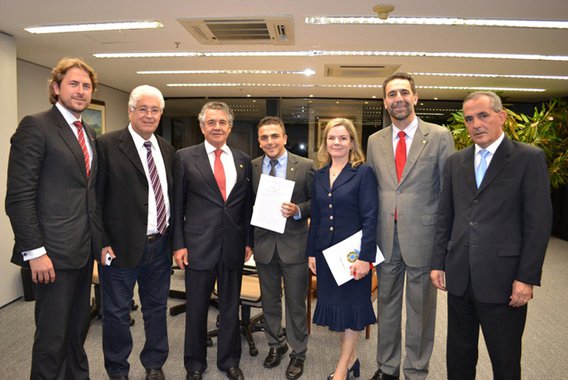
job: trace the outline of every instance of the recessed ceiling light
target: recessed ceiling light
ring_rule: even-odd
[[[441,58],[467,58],[490,59],[524,60],[543,61],[568,61],[568,56],[556,55],[522,54],[473,53],[455,52],[423,52],[401,51],[362,51],[346,50],[338,51],[316,50],[310,50],[306,51],[248,51],[214,52],[210,51],[204,52],[140,52],[118,53],[97,53],[92,55],[97,58],[160,58],[191,57],[312,57],[337,56],[398,57]]]
[[[487,78],[500,78],[523,79],[535,79],[558,80],[568,80],[568,76],[561,76],[539,75],[530,75],[508,74],[492,74],[470,73],[435,73],[415,72],[411,72],[408,74],[415,76],[429,76],[452,77],[464,77]]]
[[[107,31],[120,30],[126,30],[149,29],[162,28],[164,25],[157,21],[127,21],[125,22],[97,23],[74,24],[62,25],[49,25],[24,28],[28,32],[35,34],[64,33],[73,32]]]
[[[475,19],[453,18],[421,17],[389,17],[386,19],[381,19],[377,17],[352,17],[330,16],[314,16],[305,18],[305,23],[315,25],[338,24],[358,24],[393,25],[417,25],[440,26],[465,26],[488,27],[505,27],[528,28],[563,29],[568,29],[568,21],[529,20],[493,19]]]
[[[241,75],[264,75],[262,74],[276,75],[280,74],[285,75],[300,75],[311,76],[316,73],[312,69],[298,70],[236,70],[231,70],[154,70],[138,71],[135,73],[142,75],[184,75],[209,74],[216,75],[220,74]]]

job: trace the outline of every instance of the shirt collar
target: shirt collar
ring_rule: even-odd
[[[280,166],[284,166],[287,162],[288,154],[287,150],[285,148],[284,152],[277,160],[280,165]],[[271,159],[268,156],[264,155],[263,162],[264,165],[266,166],[270,165],[270,163]]]
[[[133,128],[131,124],[129,122],[128,129],[133,139],[135,145],[137,149],[139,149],[144,146],[144,142],[149,141],[152,143],[152,147],[156,149],[158,149],[158,144],[157,139],[154,134],[152,134],[149,140],[146,140],[141,137]]]
[[[56,101],[55,105],[58,109],[68,124],[68,125],[72,126],[75,121],[81,121],[81,118],[77,119],[71,112],[60,103]]]
[[[484,149],[488,151],[489,151],[491,155],[494,155],[499,146],[503,140],[505,136],[505,134],[502,130],[500,137],[486,148]],[[476,155],[484,148],[482,148],[476,144],[475,145],[475,153]]]
[[[217,148],[212,145],[206,140],[204,140],[204,144],[206,151],[207,154],[209,154],[215,151]],[[229,148],[226,143],[220,148],[224,153],[229,153]]]
[[[418,117],[415,117],[413,121],[403,130],[406,134],[406,135],[409,139],[413,139],[413,138],[418,126]],[[398,133],[402,130],[398,128],[393,124],[392,126],[393,134],[393,142],[398,137]]]

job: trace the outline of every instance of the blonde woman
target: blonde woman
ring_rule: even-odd
[[[328,379],[346,379],[351,376],[360,377],[360,364],[355,353],[360,331],[370,324],[376,323],[376,319],[370,297],[371,287],[370,263],[375,262],[378,199],[376,179],[371,168],[364,164],[364,155],[361,149],[353,123],[349,119],[338,118],[330,121],[324,129],[322,143],[318,152],[318,158],[324,167],[317,171],[314,178],[311,219],[307,248],[310,269],[317,275],[317,304],[313,319],[314,323],[324,326],[340,333],[341,353],[335,369]],[[360,252],[350,269],[355,279],[340,286],[336,283],[322,254],[323,250],[349,237],[360,230],[363,232]]]

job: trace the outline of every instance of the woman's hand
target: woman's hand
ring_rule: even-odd
[[[362,279],[364,277],[368,274],[371,268],[369,262],[358,260],[356,260],[350,268],[351,273],[356,280]]]
[[[315,257],[308,257],[308,265],[310,269],[314,275],[317,275],[316,270],[316,261]]]

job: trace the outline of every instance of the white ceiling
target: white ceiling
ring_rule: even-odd
[[[63,56],[81,56],[96,69],[101,83],[128,92],[137,85],[146,83],[158,87],[166,97],[237,97],[249,94],[253,97],[308,97],[362,98],[383,97],[381,88],[370,89],[279,87],[208,87],[174,88],[166,87],[166,83],[287,83],[323,85],[328,84],[382,84],[383,78],[330,78],[324,76],[324,64],[360,65],[394,65],[407,72],[434,72],[547,75],[568,75],[568,62],[473,59],[378,57],[194,58],[96,59],[92,53],[185,51],[340,50],[407,51],[568,55],[568,30],[466,27],[356,25],[309,25],[304,22],[306,16],[373,16],[372,8],[378,1],[299,0],[203,1],[190,0],[132,1],[125,0],[92,2],[61,0],[42,1],[34,0],[0,0],[0,31],[15,37],[18,58],[50,68]],[[404,17],[411,16],[556,20],[568,20],[568,0],[483,0],[469,1],[447,0],[397,0],[388,2],[396,7],[391,16]],[[178,22],[176,18],[221,17],[251,17],[292,15],[295,43],[287,46],[255,45],[202,45]],[[416,76],[417,85],[530,87],[547,89],[545,93],[503,92],[503,97],[510,101],[534,101],[568,95],[568,80],[450,78],[446,77]],[[157,30],[36,35],[24,31],[24,27],[52,24],[141,20],[159,20],[165,27]],[[135,74],[137,70],[240,69],[302,70],[308,68],[315,70],[317,74],[308,78],[296,75],[179,75],[155,76]],[[468,91],[418,89],[421,99],[462,100]]]

